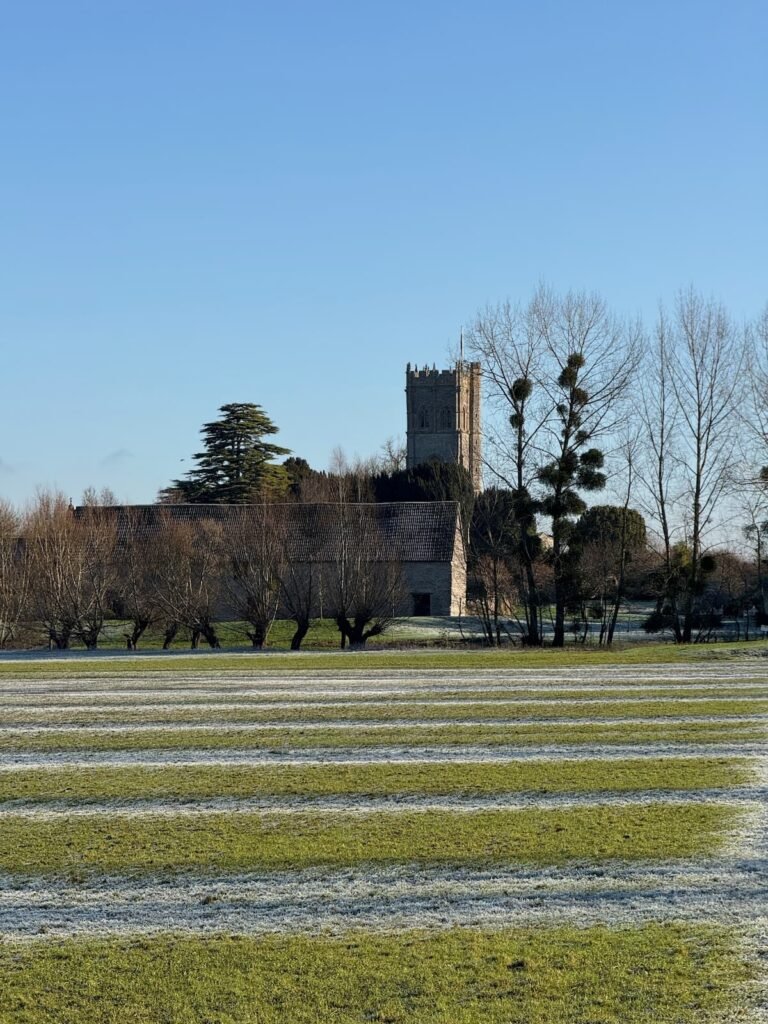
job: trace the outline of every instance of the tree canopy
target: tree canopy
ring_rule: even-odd
[[[240,504],[262,500],[266,491],[283,486],[288,483],[284,468],[272,462],[275,457],[289,454],[289,449],[264,441],[265,436],[277,434],[278,429],[260,405],[249,403],[229,403],[220,407],[221,418],[205,424],[201,427],[204,449],[193,456],[197,466],[188,473],[184,479],[173,481],[170,487],[161,491],[160,500],[194,503]]]

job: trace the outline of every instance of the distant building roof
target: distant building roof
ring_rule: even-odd
[[[224,529],[247,530],[249,522],[261,522],[264,515],[274,516],[275,530],[285,532],[287,550],[292,561],[335,561],[345,536],[358,544],[365,542],[374,560],[412,562],[450,562],[453,558],[460,506],[455,502],[392,502],[388,503],[291,503],[263,505],[169,504],[114,506],[97,508],[79,507],[73,512],[79,519],[96,510],[97,514],[117,516],[118,534],[125,535],[132,521],[142,532],[150,534],[160,528],[164,521],[188,524],[208,522],[220,523]]]

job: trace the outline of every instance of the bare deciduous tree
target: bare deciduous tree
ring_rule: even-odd
[[[536,522],[537,504],[533,495],[537,470],[541,464],[542,434],[552,411],[551,400],[541,385],[548,353],[538,309],[541,289],[526,307],[514,306],[508,302],[495,307],[488,307],[478,315],[467,335],[467,347],[481,364],[488,404],[499,416],[486,418],[484,442],[492,457],[488,466],[499,481],[512,491],[516,508],[516,540],[519,560],[524,576],[521,594],[525,611],[526,631],[522,638],[528,645],[539,646],[542,642],[541,596],[536,579],[536,562],[542,552]]]
[[[280,506],[257,505],[243,510],[241,514],[231,519],[223,541],[224,565],[224,586],[231,609],[239,620],[246,624],[246,632],[254,648],[261,649],[264,645],[277,612],[279,602],[283,560],[285,556],[285,531]]]
[[[85,508],[77,515],[72,563],[71,596],[74,624],[73,635],[89,649],[95,649],[110,610],[110,600],[114,591],[116,575],[115,571],[116,525],[113,517],[103,515],[98,508]]]
[[[281,613],[294,622],[296,627],[290,643],[291,650],[299,650],[308,631],[317,606],[321,588],[321,567],[316,561],[310,560],[299,562],[284,558],[281,565],[280,576],[280,605]]]
[[[626,324],[613,316],[600,296],[571,293],[560,299],[544,292],[537,307],[542,331],[551,359],[551,376],[544,381],[552,402],[554,414],[546,424],[545,458],[536,475],[544,488],[541,507],[552,523],[552,560],[555,594],[554,646],[562,646],[565,638],[565,618],[570,573],[568,539],[574,518],[587,508],[579,492],[597,490],[604,486],[603,453],[593,445],[613,431],[621,415],[623,400],[636,372],[640,355],[640,329],[638,324]]]
[[[737,400],[743,386],[744,348],[742,339],[723,307],[690,289],[679,295],[671,318],[661,309],[656,326],[655,338],[645,376],[643,412],[645,438],[650,456],[643,475],[647,497],[646,509],[653,517],[662,543],[665,583],[659,599],[677,642],[693,641],[706,574],[712,570],[706,548],[718,525],[717,516],[732,477],[732,460],[736,442]]]
[[[570,293],[560,298],[542,286],[526,307],[501,306],[481,313],[468,336],[469,348],[482,364],[490,406],[503,413],[502,422],[486,433],[489,449],[494,453],[490,468],[514,493],[517,505],[518,557],[525,574],[525,597],[528,643],[541,644],[541,601],[536,584],[535,562],[542,552],[536,518],[542,513],[552,520],[551,560],[555,590],[554,644],[564,643],[568,569],[567,564],[568,534],[573,517],[586,507],[578,492],[602,486],[602,453],[593,445],[610,433],[621,414],[622,400],[638,366],[640,326],[616,319],[599,296]]]
[[[75,555],[75,522],[68,501],[62,494],[42,491],[37,496],[25,519],[24,530],[30,570],[30,618],[43,626],[49,643],[59,649],[67,649],[71,641],[75,623],[71,599],[72,562]]]
[[[23,542],[20,517],[14,508],[7,502],[0,500],[0,648],[7,646],[17,635],[18,628],[26,605],[28,582],[28,561],[26,548]]]
[[[96,647],[108,613],[111,593],[114,587],[115,523],[89,506],[78,517],[62,494],[41,491],[27,517],[24,528],[30,568],[30,605],[33,618],[43,625],[50,643],[60,649],[67,649],[72,639],[79,639],[89,650]]]
[[[405,598],[405,589],[401,565],[395,552],[390,549],[368,506],[356,503],[340,503],[333,507],[335,542],[334,561],[324,568],[324,596],[340,631],[341,645],[362,646],[372,637],[384,632],[395,617]]]
[[[141,509],[128,508],[121,511],[122,522],[118,532],[116,551],[116,577],[114,605],[118,617],[126,619],[129,625],[124,634],[129,651],[137,649],[142,636],[160,618],[160,607],[158,597],[158,578],[165,554],[162,534],[148,527],[147,518]]]
[[[165,624],[164,649],[169,647],[180,627],[190,632],[192,649],[197,648],[201,637],[213,648],[220,647],[215,625],[221,592],[221,560],[222,532],[218,524],[208,519],[193,523],[177,522],[167,518],[161,520],[159,533],[165,554],[158,566],[156,581],[156,598]]]

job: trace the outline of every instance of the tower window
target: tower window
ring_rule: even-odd
[[[440,429],[447,430],[451,429],[452,425],[452,418],[451,409],[448,407],[443,407],[440,411]]]
[[[429,418],[429,412],[427,408],[422,407],[419,412],[418,420],[420,429],[429,429],[430,425]]]

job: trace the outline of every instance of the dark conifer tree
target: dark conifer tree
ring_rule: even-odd
[[[273,458],[290,454],[289,450],[264,440],[265,436],[276,434],[278,429],[260,406],[252,403],[229,403],[220,407],[221,418],[203,425],[201,431],[205,449],[193,456],[197,466],[183,479],[173,481],[170,487],[161,492],[161,500],[178,500],[190,503],[241,504],[262,500],[266,493],[288,482],[285,470],[272,462]]]

